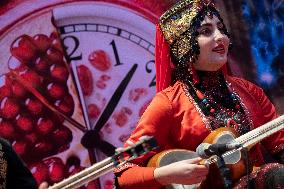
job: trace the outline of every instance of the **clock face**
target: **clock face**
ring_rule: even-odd
[[[136,123],[138,117],[140,116],[138,110],[145,103],[151,99],[155,91],[154,48],[154,25],[146,20],[130,12],[114,6],[99,3],[94,5],[74,5],[56,9],[53,12],[55,23],[60,32],[61,38],[66,50],[67,58],[70,60],[73,73],[78,76],[78,86],[81,88],[83,99],[86,105],[90,122],[89,129],[95,129],[96,127],[101,127],[105,124],[117,125],[120,129],[122,133],[130,133],[123,131],[124,127],[132,122]],[[112,106],[108,109],[113,109],[113,115],[108,114],[108,118],[113,118],[102,124],[98,122],[104,110],[108,106]],[[127,122],[120,120],[119,112],[123,112],[129,118]],[[113,143],[125,142],[123,140],[118,140],[110,137]],[[105,13],[106,9],[113,14]],[[91,111],[95,108],[96,112]]]
[[[22,12],[28,8],[20,6],[11,11],[12,16],[9,14],[3,15],[4,20],[1,20],[2,28],[0,34],[1,54],[0,89],[0,99],[1,103],[0,114],[0,135],[10,141],[14,149],[26,163],[39,183],[45,180],[51,183],[57,182],[82,168],[90,165],[90,157],[88,151],[84,149],[78,140],[82,137],[83,133],[86,129],[81,107],[75,86],[75,83],[68,68],[56,29],[51,22],[51,10],[55,7],[49,7],[38,9],[32,6],[27,9],[34,14],[29,14],[30,12]]]
[[[101,140],[106,141],[116,147],[121,147],[128,137],[142,114],[154,95],[156,90],[154,56],[154,40],[155,28],[154,24],[128,10],[113,5],[102,3],[95,3],[91,5],[80,4],[67,6],[53,10],[53,15],[56,26],[60,32],[60,36],[66,50],[67,58],[70,62],[71,67],[79,90],[85,116],[88,121],[88,129],[97,131]],[[97,146],[95,151],[98,162],[106,157],[102,152],[104,147]],[[101,177],[103,184],[112,179],[113,175],[109,175]]]
[[[1,131],[6,130],[0,134],[9,139],[18,153],[25,156],[25,160],[36,178],[40,181],[52,178],[52,182],[57,182],[70,175],[54,171],[67,169],[70,174],[101,160],[112,153],[113,147],[121,147],[134,127],[155,93],[154,38],[155,26],[136,11],[120,6],[109,3],[97,2],[77,2],[53,0],[48,3],[34,0],[38,6],[28,6],[23,2],[2,17],[6,19],[1,20],[0,43],[3,48],[0,53],[1,60],[0,95],[1,99],[0,123]],[[110,148],[103,148],[106,146],[97,146],[92,150],[87,150],[81,145],[81,141],[89,131],[95,131],[98,137],[96,141],[105,141]],[[101,188],[111,187],[113,175],[108,175],[100,177]],[[9,117],[5,108],[12,104],[13,116]],[[16,70],[18,80],[8,79]],[[24,149],[30,149],[34,155],[38,153],[42,155],[33,157]],[[29,87],[36,90],[28,90],[29,86],[38,84],[39,80],[39,88]],[[52,120],[57,127],[50,126]],[[66,111],[61,117],[60,111]],[[87,143],[93,140],[87,137]],[[50,149],[45,151],[36,151],[34,150]],[[93,184],[87,188],[96,188]],[[49,176],[45,177],[47,171],[49,171]],[[53,173],[60,176],[52,177]],[[39,111],[41,106],[45,111]],[[65,99],[65,103],[59,103]]]

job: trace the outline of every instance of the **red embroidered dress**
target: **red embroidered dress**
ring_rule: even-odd
[[[157,93],[153,100],[144,113],[137,126],[131,135],[126,145],[137,142],[139,138],[146,135],[155,137],[160,147],[157,151],[149,153],[122,167],[115,170],[115,174],[120,188],[125,189],[156,189],[162,187],[154,178],[154,168],[150,167],[145,167],[149,158],[158,152],[169,149],[177,148],[195,151],[196,147],[205,139],[211,131],[219,127],[232,127],[241,135],[274,119],[277,117],[274,106],[265,95],[262,89],[251,83],[243,79],[230,76],[227,73],[226,65],[216,73],[196,72],[193,65],[199,54],[199,46],[195,40],[198,34],[196,27],[199,27],[205,15],[210,17],[217,16],[222,23],[222,20],[212,0],[182,0],[162,15],[157,26],[155,61],[156,65]],[[270,154],[277,154],[284,151],[284,131],[282,130],[260,142]],[[259,166],[264,163],[264,159],[262,155],[259,143],[250,152],[250,158],[255,166]],[[221,32],[225,35],[230,36],[224,27]],[[177,81],[171,87],[172,81]]]
[[[143,115],[136,128],[133,132],[128,142],[137,142],[142,135],[154,136],[157,140],[160,147],[158,151],[169,149],[178,148],[195,151],[196,147],[201,143],[210,132],[211,129],[208,123],[204,121],[205,116],[201,113],[199,108],[188,93],[184,84],[177,82],[172,86],[165,89],[157,94]],[[247,115],[253,124],[253,128],[258,127],[271,120],[277,117],[274,106],[265,95],[262,89],[247,81],[236,77],[226,76],[227,83],[231,84],[230,88],[238,94],[241,102],[249,114]],[[148,160],[156,151],[135,160],[134,164],[129,164],[115,171],[121,188],[130,188],[149,189],[150,185],[152,189],[158,188],[162,186],[154,179],[153,174],[154,168],[144,167],[138,167],[133,165],[145,166]],[[283,130],[260,142],[272,155],[284,149],[284,132]],[[264,160],[260,150],[260,146],[258,144],[249,152],[254,165],[259,166],[263,164]]]

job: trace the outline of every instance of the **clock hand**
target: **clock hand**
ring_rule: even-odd
[[[21,84],[22,84],[25,89],[31,93],[44,105],[49,109],[58,115],[63,118],[78,129],[84,132],[85,130],[86,132],[86,128],[74,119],[70,117],[69,117],[62,112],[49,102],[47,100],[39,91],[28,82],[16,73],[17,72],[12,71],[9,76],[11,79],[15,79],[17,81]]]
[[[84,135],[81,140],[81,144],[86,148],[89,150],[92,149],[97,148],[107,156],[111,156],[114,155],[116,147],[110,143],[101,139],[99,134],[100,133],[94,130],[88,130]]]
[[[108,155],[113,155],[115,151],[115,147],[111,144],[106,141],[101,140],[99,134],[100,129],[103,127],[113,112],[124,92],[127,86],[134,74],[138,66],[137,64],[134,64],[123,80],[121,82],[115,91],[107,105],[100,117],[93,128],[95,129],[93,130],[87,131],[84,135],[81,140],[81,144],[85,147],[89,149],[96,147],[99,147],[101,151]]]

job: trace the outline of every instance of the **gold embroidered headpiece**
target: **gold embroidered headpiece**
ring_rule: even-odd
[[[190,34],[184,35],[184,34],[190,27],[192,21],[202,9],[206,6],[211,6],[217,10],[213,1],[211,0],[181,0],[172,7],[161,16],[159,21],[160,27],[166,40],[169,44],[172,52],[174,56],[178,59],[182,58],[183,56],[187,54],[190,48],[190,41],[192,36]]]

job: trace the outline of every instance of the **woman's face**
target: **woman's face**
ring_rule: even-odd
[[[200,53],[197,60],[194,64],[195,69],[203,71],[216,71],[220,69],[227,61],[227,56],[229,43],[229,39],[227,35],[224,34],[224,26],[218,18],[214,15],[212,19],[205,15],[205,19],[201,22],[201,25],[199,29],[198,27],[199,36],[198,34],[197,39],[200,49]]]

